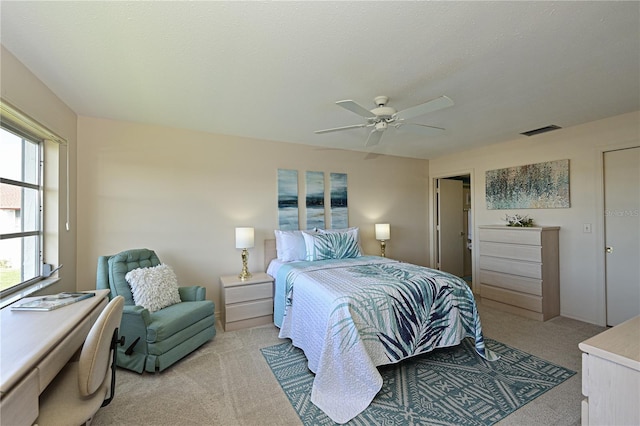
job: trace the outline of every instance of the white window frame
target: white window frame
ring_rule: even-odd
[[[60,171],[56,164],[51,171],[45,170],[45,157],[53,153],[52,147],[62,145],[66,147],[67,161],[66,180],[67,218],[66,229],[69,230],[69,151],[67,141],[56,134],[8,102],[4,99],[0,99],[0,108],[1,128],[39,145],[39,175],[38,182],[39,192],[38,196],[40,209],[38,231],[39,235],[38,250],[38,276],[4,290],[0,291],[0,308],[14,302],[19,299],[44,288],[60,280],[58,276],[45,275],[44,264],[47,258],[53,254],[54,258],[58,258],[58,252],[48,254],[44,251],[49,247],[45,240],[45,234],[59,235],[59,229],[45,229],[49,217],[44,205],[47,197],[43,196],[47,186],[47,180],[52,172],[59,176]],[[31,187],[33,185],[5,178],[2,182],[20,186]],[[4,234],[1,238],[21,237],[34,232]],[[55,147],[55,153],[50,160],[59,158],[58,149]],[[50,212],[57,217],[57,212]]]

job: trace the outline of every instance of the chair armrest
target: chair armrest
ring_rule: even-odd
[[[125,305],[123,311],[123,319],[120,323],[134,323],[139,322],[142,326],[146,328],[151,322],[150,312],[145,308],[141,306],[135,305]]]
[[[145,357],[148,352],[147,345],[147,332],[148,326],[151,322],[150,314],[148,310],[140,306],[128,305],[124,305],[123,314],[119,330],[119,336],[124,337],[125,341],[123,346],[118,348],[118,365],[142,373],[144,366],[144,361]]]
[[[187,287],[179,287],[179,293],[181,301],[202,301],[206,299],[206,288],[199,286],[191,286]]]

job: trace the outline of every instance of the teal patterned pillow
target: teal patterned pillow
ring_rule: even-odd
[[[314,261],[318,260],[335,259],[352,258],[361,256],[359,245],[352,235],[348,233],[311,234],[303,232],[306,249],[306,260]]]

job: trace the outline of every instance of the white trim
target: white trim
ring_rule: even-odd
[[[640,147],[640,139],[609,145],[596,147],[597,165],[596,212],[595,212],[597,228],[596,229],[596,245],[600,248],[599,254],[596,259],[596,276],[600,284],[597,289],[597,300],[600,301],[599,305],[596,309],[596,324],[602,326],[606,326],[607,319],[606,298],[606,269],[605,248],[606,240],[604,206],[604,154],[608,152],[631,148]]]
[[[9,127],[14,127],[23,132],[27,132],[36,137],[44,142],[52,142],[65,147],[66,151],[66,219],[65,225],[66,231],[70,231],[70,178],[69,174],[70,168],[69,162],[70,154],[69,144],[67,140],[61,137],[36,120],[33,119],[16,107],[4,99],[0,99],[0,117],[7,123]]]
[[[436,180],[439,179],[466,175],[470,175],[470,189],[473,230],[473,235],[477,235],[475,215],[476,214],[475,205],[475,168],[469,168],[455,171],[445,172],[441,172],[437,174],[429,174],[431,196],[429,199],[430,206],[429,211],[429,224],[428,228],[430,231],[429,245],[430,261],[430,265],[436,265],[435,248],[437,244],[436,206]],[[476,256],[477,250],[472,250],[471,263],[472,261],[472,275],[474,278],[472,281],[472,291],[480,290],[476,282],[476,277],[479,277],[479,273],[476,269]]]
[[[0,114],[3,120],[7,122],[11,125],[16,126],[34,135],[43,140],[50,140],[61,145],[67,146],[68,144],[67,140],[59,136],[37,121],[31,118],[20,110],[6,101],[5,99],[0,99]]]

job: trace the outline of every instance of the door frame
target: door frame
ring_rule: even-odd
[[[470,189],[473,229],[472,231],[474,238],[474,245],[477,237],[475,215],[475,190],[474,186],[475,178],[473,167],[449,172],[441,172],[437,174],[429,174],[430,184],[429,188],[431,195],[429,198],[430,205],[429,210],[429,223],[428,228],[430,231],[429,245],[430,261],[430,267],[436,270],[436,253],[438,244],[437,217],[437,193],[436,188],[438,179],[450,178],[465,175],[469,175],[470,179]],[[471,258],[472,266],[472,290],[474,293],[480,290],[477,285],[477,280],[478,274],[476,270],[476,257],[477,249],[473,249]]]
[[[600,254],[596,256],[596,274],[599,279],[599,284],[596,289],[596,299],[600,302],[596,308],[597,318],[597,325],[606,326],[607,320],[606,281],[606,259],[605,246],[606,242],[605,227],[605,217],[604,213],[605,203],[605,189],[604,156],[606,152],[632,148],[640,146],[640,140],[637,139],[616,144],[604,145],[597,147],[596,202],[596,209],[595,214],[597,227],[596,238],[597,249]]]

